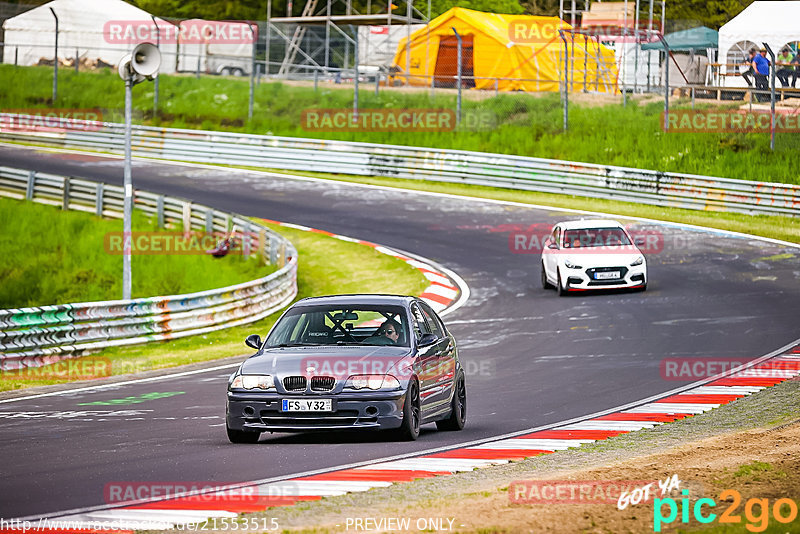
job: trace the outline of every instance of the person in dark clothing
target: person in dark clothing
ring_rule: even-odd
[[[781,83],[782,87],[789,87],[789,78],[794,70],[790,63],[794,60],[794,55],[788,47],[784,47],[775,59],[778,70],[776,72],[776,76]]]
[[[742,77],[748,85],[748,86],[752,87],[753,83],[752,78],[754,72],[752,63],[759,50],[752,46],[748,52],[748,57],[745,61],[744,65],[748,67],[747,71],[742,72]]]
[[[790,63],[794,67],[790,74],[791,78],[791,84],[792,88],[796,88],[796,83],[800,75],[800,49]]]
[[[768,78],[770,66],[770,62],[766,57],[767,50],[763,47],[757,55],[753,58],[753,66],[755,81],[755,86],[759,93],[755,95],[757,100],[762,101],[770,97],[761,91],[769,91],[769,83]]]

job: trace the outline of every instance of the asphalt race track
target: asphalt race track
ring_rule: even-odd
[[[225,210],[314,227],[387,245],[427,257],[457,272],[471,288],[471,299],[445,320],[458,339],[468,374],[469,418],[464,432],[446,433],[427,427],[417,443],[395,443],[375,434],[263,435],[259,445],[231,445],[224,432],[225,384],[231,368],[101,390],[0,403],[0,454],[5,459],[0,484],[0,518],[20,517],[104,504],[104,486],[110,482],[139,481],[227,483],[286,475],[478,439],[564,420],[631,402],[688,383],[662,379],[659,364],[664,358],[756,358],[795,340],[800,312],[800,257],[797,250],[756,240],[643,223],[634,227],[660,237],[663,247],[647,254],[650,278],[647,293],[583,294],[562,298],[539,287],[539,254],[514,253],[509,245],[509,230],[576,218],[574,214],[328,182],[268,177],[245,171],[190,167],[138,161],[134,165],[134,187],[184,197]],[[74,154],[54,154],[1,146],[0,165],[122,184],[122,160]],[[128,398],[123,404],[107,404],[108,400]]]

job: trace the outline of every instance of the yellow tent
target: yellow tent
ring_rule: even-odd
[[[548,17],[486,13],[454,7],[410,35],[410,48],[406,44],[406,38],[400,41],[394,60],[394,80],[412,85],[430,86],[432,81],[438,87],[455,87],[457,70],[457,39],[453,31],[454,27],[462,37],[462,86],[483,89],[538,91],[558,91],[564,70],[565,43],[559,34],[558,29],[569,29],[570,25],[556,17]],[[599,44],[595,38],[563,32],[567,43],[567,62],[572,91],[581,90],[604,92],[616,92],[617,70],[613,51]]]

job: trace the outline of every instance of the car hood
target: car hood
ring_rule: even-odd
[[[308,347],[275,348],[266,349],[245,361],[241,367],[242,374],[268,374],[279,377],[295,375],[312,376],[332,376],[338,379],[345,379],[349,376],[357,374],[390,374],[399,368],[401,363],[411,355],[411,349],[407,347],[381,346],[339,346],[335,347],[312,346]]]
[[[577,249],[566,251],[559,255],[559,262],[568,261],[572,263],[586,268],[593,267],[601,267],[628,266],[638,258],[644,255],[634,246],[621,246],[619,247],[605,247],[600,250],[592,250],[589,248],[579,250]]]

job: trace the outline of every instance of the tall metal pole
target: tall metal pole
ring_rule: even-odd
[[[355,121],[357,122],[358,118],[359,104],[359,67],[358,32],[356,27],[354,46],[354,66],[355,70],[354,81],[353,115]]]
[[[123,218],[123,300],[130,300],[132,296],[131,246],[132,238],[132,224],[131,220],[133,203],[133,193],[131,175],[132,111],[132,96],[133,74],[129,73],[125,81],[125,139],[124,162],[124,195]]]
[[[457,39],[457,99],[456,122],[459,125],[461,120],[462,100],[462,39],[455,27],[451,27]]]
[[[154,117],[156,117],[158,113],[159,101],[159,77],[155,77],[154,84]],[[156,20],[155,16],[151,15],[156,31],[156,47],[160,49],[160,29]]]
[[[670,91],[669,86],[669,67],[670,51],[663,34],[659,34],[659,38],[665,50],[665,92],[664,115],[664,132],[668,131],[669,121],[668,123],[669,107],[669,95]]]
[[[634,86],[633,93],[636,94],[638,90],[638,78],[639,56],[639,16],[640,2],[639,0],[635,0],[634,29],[633,28],[634,36]]]
[[[53,105],[55,105],[57,99],[58,85],[58,45],[59,25],[59,21],[58,17],[51,6],[50,10],[52,14],[55,19],[55,39],[54,62],[54,75],[53,79],[52,100]]]
[[[564,57],[564,77],[563,122],[563,128],[565,133],[568,129],[568,95],[569,91],[568,64],[568,56],[569,52],[568,43],[565,36],[565,32],[563,30],[559,30],[559,35],[564,43],[565,56]],[[574,34],[572,34],[573,42],[574,40]]]
[[[627,73],[627,38],[628,32],[627,25],[628,17],[627,19],[628,11],[628,0],[624,0],[623,27],[622,35],[623,33],[622,64],[622,70],[623,74],[621,75],[623,92],[623,107],[626,107],[627,101],[627,94],[625,89]]]
[[[267,5],[266,25],[265,44],[265,73],[267,78],[269,78],[270,70],[270,53],[271,31],[271,14],[272,0],[268,0]]]
[[[771,135],[770,140],[770,149],[774,152],[775,136],[775,127],[776,121],[775,114],[776,98],[775,79],[776,75],[775,54],[767,42],[762,42],[764,47],[768,52],[770,56],[770,71],[771,101],[771,127],[770,131]]]
[[[250,24],[249,27],[251,31],[252,38],[250,76],[249,92],[248,115],[248,120],[252,119],[253,114],[254,100],[255,67],[257,42],[256,41],[256,29],[252,28],[256,24]]]
[[[410,85],[410,67],[411,63],[410,59],[411,51],[411,38],[410,40],[411,32],[412,4],[412,0],[406,0],[406,44],[406,86]]]

